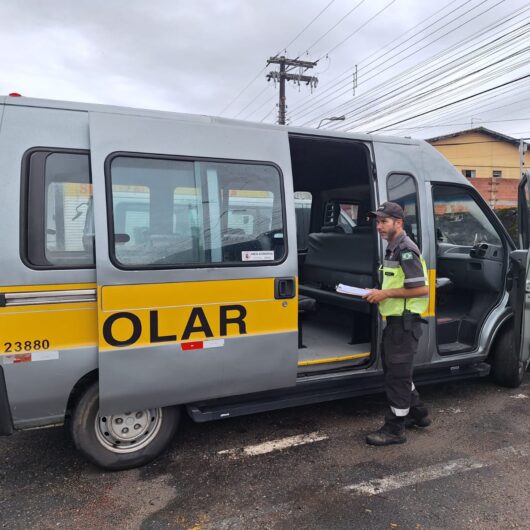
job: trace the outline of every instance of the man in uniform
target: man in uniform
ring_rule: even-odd
[[[386,318],[386,326],[383,333],[382,355],[385,389],[390,408],[386,416],[384,425],[377,431],[368,435],[366,439],[367,444],[381,446],[406,442],[405,426],[427,427],[431,422],[426,408],[422,403],[412,380],[413,360],[422,332],[422,323],[421,314],[428,308],[428,282],[426,266],[417,246],[407,235],[403,228],[404,220],[404,211],[398,203],[386,202],[369,214],[376,219],[377,229],[382,239],[388,240],[388,244],[382,268],[382,289],[372,289],[364,298],[371,303],[377,303],[381,315]]]

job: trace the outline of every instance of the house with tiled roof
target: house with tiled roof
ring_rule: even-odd
[[[474,128],[428,139],[427,141],[449,160],[463,175],[467,177],[490,205],[495,208],[504,208],[517,206],[517,187],[520,177],[520,140],[483,127]],[[523,169],[530,167],[530,153],[525,152]]]

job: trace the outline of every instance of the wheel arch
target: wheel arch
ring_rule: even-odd
[[[65,422],[69,419],[72,411],[78,401],[83,394],[92,384],[98,380],[99,376],[99,369],[94,369],[82,376],[75,384],[70,393],[67,403],[65,414]]]
[[[487,355],[485,360],[489,363],[491,362],[493,357],[493,353],[495,349],[494,346],[504,330],[513,325],[513,313],[510,312],[504,315],[495,328],[488,339],[488,341],[485,350],[486,348]]]

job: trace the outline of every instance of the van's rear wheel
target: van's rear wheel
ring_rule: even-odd
[[[521,385],[524,375],[524,364],[520,357],[520,352],[516,350],[515,346],[513,326],[509,325],[500,330],[500,335],[496,338],[492,353],[492,374],[496,383],[504,387],[515,388]]]
[[[98,383],[94,383],[85,392],[74,407],[70,423],[72,438],[77,449],[88,459],[100,467],[111,470],[119,470],[141,466],[151,461],[161,454],[168,445],[176,432],[180,417],[180,409],[176,407],[154,408],[137,411],[131,411],[110,416],[99,415]]]

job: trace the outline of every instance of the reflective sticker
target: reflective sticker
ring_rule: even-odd
[[[32,361],[36,361],[55,360],[59,359],[59,352],[55,350],[47,350],[45,351],[36,351],[32,353]]]
[[[401,259],[404,260],[409,260],[413,259],[413,253],[409,251],[401,254]]]
[[[184,351],[203,349],[215,348],[224,346],[224,339],[213,339],[215,340],[192,341],[188,342],[184,342],[180,344],[181,350]]]
[[[43,350],[41,351],[29,352],[11,355],[5,355],[3,358],[3,364],[17,364],[30,362],[51,360],[55,360],[59,359],[59,352],[56,350]]]
[[[269,250],[267,251],[242,251],[242,261],[274,261],[274,251]]]
[[[4,358],[4,364],[17,364],[22,363],[31,362],[32,358],[32,354],[30,353],[22,353],[24,354],[6,355]]]

